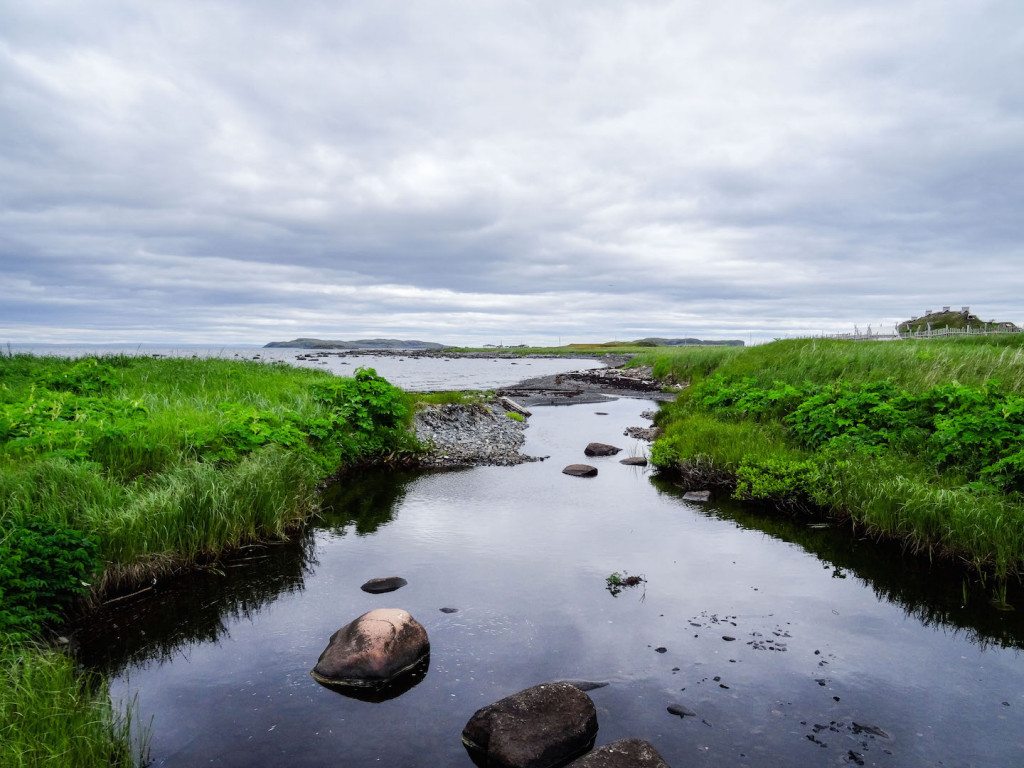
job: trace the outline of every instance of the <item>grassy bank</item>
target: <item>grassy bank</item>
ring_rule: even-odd
[[[316,508],[318,486],[331,475],[353,465],[401,460],[417,449],[408,427],[413,400],[370,371],[357,371],[354,378],[339,378],[323,372],[246,362],[113,356],[77,360],[15,356],[0,358],[0,724],[0,764],[15,766],[88,766],[132,764],[128,723],[114,716],[102,681],[77,674],[72,660],[60,650],[48,649],[38,641],[80,599],[133,589],[249,542],[282,537]]]
[[[712,484],[731,489],[736,497],[779,509],[825,511],[873,534],[898,539],[912,549],[966,561],[983,574],[993,573],[1001,579],[1020,573],[1024,564],[1024,340],[1019,335],[911,342],[873,343],[794,339],[747,349],[652,350],[633,361],[652,365],[660,378],[690,384],[675,403],[665,408],[659,418],[664,434],[651,451],[658,468],[678,473],[688,484]]]
[[[89,581],[96,593],[125,588],[255,539],[279,537],[311,512],[318,482],[348,465],[397,459],[414,448],[407,426],[411,408],[407,396],[370,371],[357,372],[356,378],[341,378],[317,371],[233,361],[116,357],[67,360],[18,356],[0,360],[0,556],[23,571],[21,580],[47,577],[32,571],[51,560],[51,551],[73,551],[83,563],[61,561],[64,581]],[[32,592],[10,575],[0,591]],[[17,628],[20,618],[0,611],[0,625]],[[31,606],[26,606],[22,622],[31,627]]]
[[[117,714],[111,705],[105,684],[98,676],[80,673],[66,654],[39,646],[16,644],[0,639],[0,764],[7,768],[100,768],[132,766],[143,762],[144,744],[133,745],[130,719]]]

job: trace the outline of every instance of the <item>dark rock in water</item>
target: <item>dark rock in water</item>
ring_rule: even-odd
[[[723,640],[729,642],[735,641],[736,638],[732,636],[724,635],[723,634],[722,639]]]
[[[634,457],[630,457],[620,460],[620,463],[625,465],[632,466],[647,466],[648,462],[646,458],[642,456],[638,456]]]
[[[690,717],[696,717],[696,712],[682,705],[674,704],[667,707],[668,712],[681,718]]]
[[[877,726],[858,723],[855,720],[852,724],[852,729],[854,734],[866,733],[875,736],[888,739],[891,738],[887,732]]]
[[[655,652],[660,653],[658,654],[663,654],[667,652],[667,648],[662,646],[663,647],[659,647],[655,648]]]
[[[590,465],[580,464],[572,464],[567,466],[562,470],[563,474],[578,477],[592,477],[598,474],[598,469]]]
[[[708,502],[711,496],[710,491],[704,490],[702,491],[692,491],[684,493],[683,498],[684,501],[699,502]]]
[[[600,682],[583,680],[566,680],[558,682],[565,682],[575,687],[584,692],[601,688],[608,686],[610,682],[604,681]]]
[[[458,609],[453,607],[443,607],[439,609],[443,613],[448,614],[452,614],[458,612]]]
[[[550,768],[561,765],[591,749],[598,729],[596,709],[589,696],[568,682],[554,682],[534,686],[502,699],[477,711],[471,718],[462,732],[462,741],[477,764],[491,768]]]
[[[595,750],[570,764],[569,768],[670,768],[663,758],[649,742],[636,738],[629,738],[616,741]]]
[[[584,450],[585,455],[590,456],[609,456],[614,455],[621,451],[622,449],[608,444],[593,442],[588,444]]]
[[[595,412],[595,415],[598,415],[605,416],[609,414],[606,412]]]
[[[373,594],[378,594],[391,592],[405,586],[409,583],[403,578],[394,576],[390,577],[375,578],[368,581],[361,586],[362,591]]]
[[[362,615],[335,632],[310,674],[320,683],[331,686],[376,687],[388,684],[404,673],[413,669],[428,657],[430,648],[426,630],[406,611],[399,609],[375,609]]]

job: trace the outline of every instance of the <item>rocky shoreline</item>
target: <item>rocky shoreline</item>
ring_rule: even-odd
[[[521,449],[525,441],[524,431],[528,423],[507,415],[512,412],[496,401],[482,404],[451,404],[426,406],[417,411],[414,420],[416,437],[428,447],[428,451],[419,461],[420,466],[427,468],[449,468],[482,465],[511,466],[541,459],[522,454]]]
[[[567,373],[530,379],[513,386],[500,389],[492,400],[485,403],[430,405],[420,407],[413,418],[416,437],[429,448],[417,463],[423,468],[450,468],[485,465],[510,466],[543,459],[522,454],[529,412],[526,408],[539,405],[566,405],[604,402],[622,397],[634,397],[662,401],[674,400],[675,393],[662,391],[662,385],[653,376],[649,368],[611,368]],[[647,441],[653,440],[658,434],[654,427],[629,427],[624,435]]]

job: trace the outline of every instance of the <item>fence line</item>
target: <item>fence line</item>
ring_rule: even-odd
[[[1012,330],[1008,329],[960,328],[946,328],[930,329],[918,331],[888,333],[874,332],[869,329],[865,332],[856,331],[852,333],[846,333],[825,335],[820,338],[844,340],[871,341],[881,341],[937,338],[955,336],[982,336],[1024,333],[1024,329]]]

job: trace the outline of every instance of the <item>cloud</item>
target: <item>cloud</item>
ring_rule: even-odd
[[[569,2],[452,3],[305,3],[298,9],[267,2],[171,3],[33,3],[6,6],[0,40],[0,220],[0,334],[15,341],[86,340],[262,341],[294,333],[354,337],[380,332],[473,343],[517,333],[526,341],[581,340],[642,335],[772,336],[895,322],[934,304],[970,304],[988,316],[1023,320],[1024,84],[1016,74],[1024,63],[1023,8],[1015,2],[731,2],[714,4]]]

